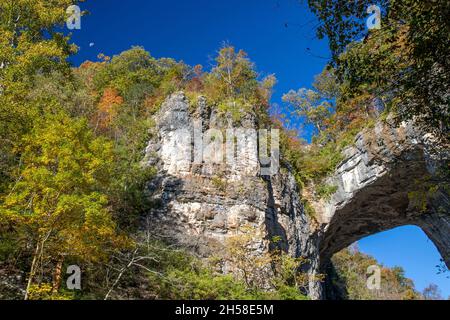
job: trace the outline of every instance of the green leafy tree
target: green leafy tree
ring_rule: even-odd
[[[356,95],[366,92],[383,101],[385,108],[394,113],[399,121],[413,119],[429,130],[446,137],[450,122],[449,103],[449,65],[450,45],[448,15],[450,4],[447,0],[431,1],[395,0],[378,2],[382,10],[381,29],[368,32],[365,25],[368,15],[366,11],[372,1],[318,0],[308,0],[309,6],[318,17],[321,23],[317,31],[319,38],[328,37],[333,56],[333,62],[340,80],[346,87],[346,97],[352,98]]]
[[[113,161],[112,145],[103,139],[94,137],[85,120],[73,120],[61,113],[56,115],[49,115],[33,129],[31,133],[25,136],[17,152],[21,158],[15,181],[1,208],[1,220],[8,221],[10,226],[16,231],[19,241],[35,248],[32,254],[32,260],[29,273],[26,298],[34,283],[43,283],[50,264],[54,266],[54,291],[58,290],[61,274],[61,264],[69,257],[87,261],[98,261],[107,258],[108,253],[119,245],[121,239],[116,235],[115,226],[108,208],[108,199],[102,187],[108,185]]]
[[[34,1],[26,0],[18,0],[14,1],[2,0],[0,4],[0,151],[2,155],[0,159],[0,193],[11,177],[11,169],[16,164],[14,155],[12,151],[16,143],[32,126],[33,120],[40,116],[40,105],[31,102],[28,95],[36,76],[48,74],[56,69],[66,74],[70,71],[66,58],[75,51],[75,47],[68,42],[68,38],[61,33],[56,31],[56,27],[64,24],[67,16],[66,11],[67,7],[78,2],[70,0],[57,0],[53,1],[39,0]]]
[[[329,279],[332,287],[340,293],[340,298],[359,300],[405,300],[420,299],[423,297],[415,290],[413,281],[405,277],[404,270],[400,267],[389,268],[381,265],[377,260],[370,256],[362,253],[357,250],[352,250],[347,248],[334,255],[332,259],[333,264],[336,273]],[[367,273],[368,267],[374,265],[379,266],[381,273],[380,289],[368,290],[367,283],[368,276]]]
[[[256,292],[267,290],[267,294],[276,299],[291,299],[296,300],[306,299],[302,292],[304,292],[310,278],[308,274],[300,271],[302,265],[308,262],[306,259],[301,257],[297,258],[292,257],[281,249],[279,248],[280,240],[277,236],[272,239],[272,244],[275,248],[269,252],[259,253],[254,253],[255,239],[255,230],[250,227],[243,227],[240,234],[229,238],[226,243],[226,250],[224,255],[221,259],[221,263],[227,265],[228,269],[232,270],[236,279],[243,281],[250,292]]]
[[[289,104],[293,109],[294,115],[298,117],[304,117],[306,124],[312,124],[319,135],[326,129],[326,121],[331,115],[332,105],[328,101],[324,101],[318,92],[302,88],[297,91],[292,90],[290,91],[282,97],[283,101]]]
[[[233,46],[223,46],[220,50],[215,60],[216,64],[210,74],[210,85],[214,86],[220,97],[231,99],[235,99],[241,97],[245,100],[249,99],[255,94],[258,83],[256,79],[257,75],[254,69],[254,64],[247,58],[247,53],[242,50],[237,51]]]

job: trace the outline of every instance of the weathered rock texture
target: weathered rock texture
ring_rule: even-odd
[[[307,257],[310,262],[305,268],[312,276],[323,271],[332,255],[362,237],[398,226],[412,224],[420,226],[436,245],[448,265],[450,257],[450,237],[449,196],[443,189],[433,190],[426,199],[425,205],[420,209],[413,205],[412,193],[423,190],[422,181],[443,180],[442,168],[448,168],[448,147],[439,149],[431,137],[419,135],[409,124],[395,129],[383,123],[358,135],[354,146],[346,150],[345,159],[326,183],[339,187],[329,201],[318,201],[313,204],[317,214],[314,219],[306,214],[296,182],[289,170],[283,169],[271,176],[261,176],[258,158],[258,147],[253,141],[246,141],[234,164],[195,163],[194,129],[200,121],[203,132],[212,128],[222,130],[233,127],[258,128],[258,119],[249,112],[236,124],[231,117],[210,107],[205,98],[199,98],[195,104],[190,103],[183,93],[175,93],[166,100],[155,117],[156,125],[154,136],[147,147],[146,162],[150,165],[156,165],[159,170],[156,178],[150,183],[149,189],[160,206],[151,212],[152,225],[157,226],[158,232],[173,238],[202,254],[207,255],[219,251],[228,237],[239,234],[244,226],[255,228],[255,251],[268,250],[270,241],[275,235],[282,238],[282,247],[292,255]],[[312,280],[309,287],[309,294],[314,298],[323,298],[320,284]]]
[[[235,163],[210,164],[206,163],[195,164],[193,155],[194,145],[193,129],[195,121],[201,120],[204,132],[211,128],[220,129],[244,127],[256,129],[258,125],[256,117],[248,114],[237,123],[233,122],[228,114],[219,114],[215,109],[208,106],[205,99],[201,98],[193,107],[183,93],[177,93],[168,98],[155,118],[156,122],[155,138],[148,144],[146,160],[150,165],[157,165],[159,173],[149,186],[156,199],[161,199],[160,207],[150,214],[158,226],[158,230],[205,255],[217,252],[224,245],[227,238],[239,234],[242,228],[253,228],[255,232],[255,251],[268,250],[271,239],[275,236],[281,236],[281,246],[295,256],[303,256],[310,259],[310,264],[307,268],[314,274],[318,268],[317,236],[314,231],[311,218],[305,214],[295,179],[287,170],[272,176],[261,176],[257,145],[250,141],[244,145],[241,153],[237,154]],[[311,282],[310,291],[317,291],[317,283]],[[181,130],[186,130],[184,134],[179,134]]]

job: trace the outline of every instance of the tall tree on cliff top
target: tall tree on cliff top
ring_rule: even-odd
[[[245,99],[255,92],[257,85],[257,80],[256,82],[257,75],[254,69],[254,64],[247,58],[247,53],[242,50],[237,51],[233,46],[223,46],[220,50],[216,59],[216,64],[212,71],[213,76],[220,80],[219,82],[215,82],[214,85],[219,87],[228,98],[236,98],[237,96],[241,96]]]

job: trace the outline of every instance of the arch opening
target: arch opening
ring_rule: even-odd
[[[406,225],[381,232],[365,237],[354,243],[349,247],[335,253],[331,259],[332,263],[326,269],[327,273],[330,278],[327,282],[325,296],[330,299],[445,299],[450,296],[450,277],[446,266],[440,263],[442,257],[433,242],[422,229],[414,225]],[[380,270],[380,283],[378,288],[370,287],[370,276],[375,274],[370,267]]]

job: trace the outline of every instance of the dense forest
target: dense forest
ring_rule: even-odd
[[[283,95],[283,112],[275,112],[271,105],[272,90],[277,80],[273,74],[262,79],[245,52],[227,44],[219,48],[213,67],[207,70],[200,65],[193,66],[168,58],[155,58],[142,47],[134,47],[112,58],[101,53],[96,61],[87,61],[78,67],[70,66],[68,59],[78,48],[60,28],[67,19],[66,9],[74,0],[0,0],[0,299],[305,299],[306,275],[297,267],[305,261],[278,250],[256,257],[249,255],[246,236],[229,239],[222,255],[205,260],[169,242],[146,234],[139,228],[146,213],[154,205],[144,188],[155,174],[156,168],[142,165],[144,151],[154,125],[152,118],[168,95],[182,90],[193,103],[202,95],[221,112],[231,114],[236,121],[248,110],[256,112],[260,122],[281,129],[282,161],[290,165],[300,189],[314,187],[314,197],[326,198],[336,190],[322,182],[343,158],[341,151],[352,142],[357,133],[379,121],[413,121],[445,140],[449,137],[449,80],[450,76],[449,1],[383,0],[383,29],[365,32],[363,19],[368,2],[308,0],[309,6],[321,21],[317,31],[319,36],[328,38],[334,57],[313,83],[314,90],[297,87]],[[334,256],[333,282],[342,299],[432,299],[441,298],[433,285],[421,294],[400,268],[382,268],[383,288],[371,293],[365,286],[366,266],[378,263],[371,257],[352,249],[347,249]],[[62,285],[68,265],[83,265],[83,290],[69,291]],[[309,144],[301,137],[299,123],[313,126],[313,141]],[[234,275],[220,273],[218,266],[224,258],[230,261],[238,271]],[[305,203],[312,218],[315,211]]]

